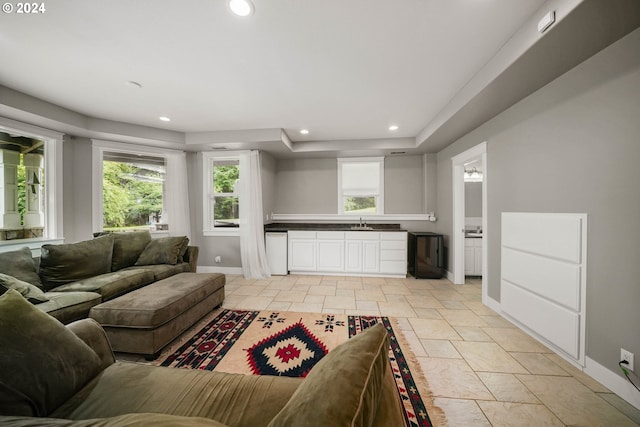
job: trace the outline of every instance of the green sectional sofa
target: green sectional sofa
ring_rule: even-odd
[[[389,361],[389,340],[386,329],[380,324],[373,326],[332,350],[312,368],[306,378],[246,375],[189,369],[152,366],[144,364],[116,361],[103,329],[93,319],[84,319],[65,326],[35,308],[16,291],[10,290],[0,297],[0,386],[0,425],[11,427],[42,426],[147,426],[322,427],[328,426],[377,427],[406,426]]]
[[[9,289],[16,289],[38,308],[66,324],[86,317],[93,306],[149,284],[183,272],[196,272],[198,247],[188,246],[189,239],[185,237],[166,237],[153,239],[148,231],[102,233],[93,239],[76,243],[55,245],[42,245],[40,258],[34,260],[28,248],[0,254],[0,294]]]

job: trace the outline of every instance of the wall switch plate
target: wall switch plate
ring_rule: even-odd
[[[634,371],[634,354],[626,350],[621,348],[620,356],[620,360],[623,361],[627,361],[628,363],[627,365],[623,365],[627,370]]]

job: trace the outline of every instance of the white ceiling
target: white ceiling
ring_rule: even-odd
[[[34,15],[0,14],[0,84],[89,117],[180,132],[201,144],[242,142],[242,131],[283,129],[292,142],[320,141],[339,150],[342,141],[356,147],[359,140],[383,139],[390,142],[381,145],[416,146],[416,139],[513,37],[523,24],[544,15],[543,0],[254,0],[255,15],[243,19],[230,14],[226,0],[58,0],[45,3],[46,13]],[[160,122],[158,116],[170,116],[170,123]],[[392,123],[400,127],[395,133],[387,129]],[[306,137],[298,132],[303,127],[311,131]],[[143,88],[130,86],[129,81],[139,82]]]

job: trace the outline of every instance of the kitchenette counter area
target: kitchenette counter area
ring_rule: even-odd
[[[397,232],[407,232],[407,230],[400,227],[400,224],[367,224],[363,222],[361,223],[277,223],[265,224],[264,228],[266,232],[276,232],[299,231],[374,231]]]

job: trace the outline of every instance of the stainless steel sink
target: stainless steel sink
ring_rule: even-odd
[[[356,231],[369,231],[373,230],[373,228],[369,226],[353,226],[349,229]]]
[[[482,233],[472,232],[467,232],[466,234],[465,232],[465,237],[483,237],[483,235]]]

